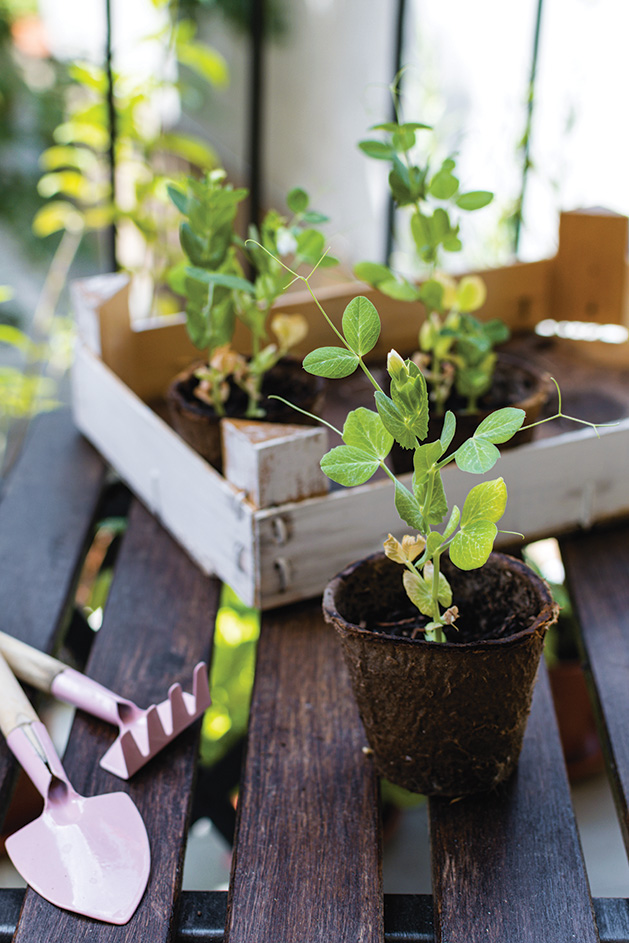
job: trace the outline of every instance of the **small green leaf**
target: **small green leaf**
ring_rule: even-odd
[[[378,283],[376,287],[385,295],[399,301],[411,302],[419,300],[420,295],[418,288],[407,281],[400,281],[394,277],[387,280],[383,280]]]
[[[481,567],[487,560],[492,549],[497,532],[497,527],[493,522],[486,520],[479,520],[460,531],[455,535],[449,548],[449,555],[453,564],[462,570],[469,570]]]
[[[451,443],[455,433],[456,423],[456,418],[454,413],[448,410],[445,415],[440,438],[442,454],[446,452]]]
[[[509,440],[520,428],[524,421],[526,414],[524,410],[514,407],[505,407],[493,412],[482,421],[474,432],[474,437],[482,437],[494,443],[503,443]]]
[[[194,266],[186,268],[186,274],[190,277],[206,283],[234,290],[246,292],[250,294],[255,294],[255,287],[251,282],[237,276],[219,272],[210,271]]]
[[[503,477],[494,480],[480,483],[472,488],[466,497],[461,518],[461,527],[467,529],[471,523],[481,520],[486,520],[497,523],[504,513],[507,502],[507,490]]]
[[[421,301],[430,309],[442,310],[443,305],[444,285],[434,279],[429,279],[421,285],[419,293]]]
[[[443,534],[443,539],[446,540],[454,533],[459,523],[461,516],[458,506],[454,505],[450,517]]]
[[[369,157],[382,160],[389,160],[394,156],[395,152],[391,145],[380,141],[372,140],[365,140],[358,143],[359,149]]]
[[[316,349],[307,354],[303,361],[303,366],[306,371],[316,376],[337,379],[349,376],[355,371],[359,361],[355,354],[343,348],[329,346]]]
[[[408,597],[411,601],[419,610],[423,614],[429,616],[433,615],[432,608],[432,595],[429,587],[425,581],[418,573],[405,570],[403,577],[403,584]]]
[[[401,413],[390,398],[380,391],[376,391],[374,396],[378,412],[386,429],[390,432],[398,444],[407,449],[411,449],[415,448],[417,444],[416,437]]]
[[[464,442],[454,454],[456,465],[463,471],[475,474],[482,474],[490,470],[499,458],[500,454],[496,446],[487,439],[482,437],[473,436]]]
[[[306,261],[316,263],[321,257],[325,250],[325,239],[324,234],[314,229],[306,229],[301,231],[297,237],[297,255]]]
[[[429,469],[438,461],[443,453],[440,440],[435,442],[426,443],[416,447],[413,458],[414,476],[414,488],[418,487],[426,481]]]
[[[332,480],[342,485],[350,487],[362,484],[368,481],[379,467],[378,460],[369,455],[360,449],[345,445],[334,448],[324,455],[320,463],[321,470]]]
[[[342,318],[342,327],[345,338],[356,355],[361,356],[371,351],[377,342],[380,333],[381,325],[378,313],[373,303],[363,296],[357,296],[351,300],[345,309]]]
[[[387,266],[378,263],[368,262],[358,262],[354,268],[354,273],[357,278],[375,287],[381,282],[390,280],[394,278],[393,274]]]
[[[303,214],[308,207],[309,201],[308,195],[302,188],[294,188],[287,193],[286,201],[288,208],[295,214]]]
[[[343,429],[343,440],[346,445],[358,448],[379,460],[383,460],[390,452],[393,442],[393,436],[386,430],[378,413],[360,406],[348,414]]]
[[[467,211],[473,211],[482,208],[490,203],[493,198],[493,193],[486,191],[472,191],[458,195],[456,201],[457,207]]]
[[[429,186],[429,192],[437,199],[444,200],[448,200],[457,192],[459,185],[459,180],[448,170],[441,169],[431,180]]]
[[[445,538],[437,531],[432,531],[428,536],[426,543],[426,553],[428,560],[432,557],[436,550],[438,550]]]
[[[407,524],[420,532],[424,532],[426,528],[419,504],[413,494],[403,485],[396,478],[395,485],[395,504],[396,510],[401,519]]]

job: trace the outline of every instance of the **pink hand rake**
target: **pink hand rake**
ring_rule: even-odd
[[[179,684],[173,684],[169,690],[167,699],[144,710],[81,673],[50,656],[0,631],[0,650],[16,675],[22,680],[103,720],[119,727],[119,735],[100,761],[102,767],[120,778],[128,779],[177,736],[203,714],[211,703],[206,665],[201,661],[194,669],[192,694],[184,692]]]

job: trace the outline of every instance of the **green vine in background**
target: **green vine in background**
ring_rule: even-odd
[[[185,97],[186,81],[157,77],[135,81],[120,73],[113,77],[118,130],[115,145],[118,191],[113,203],[108,171],[110,138],[106,104],[107,80],[104,69],[87,63],[74,62],[67,70],[72,83],[67,99],[69,103],[66,118],[53,130],[54,144],[42,153],[40,162],[44,172],[38,183],[39,194],[48,201],[36,214],[33,224],[35,234],[44,237],[63,230],[77,233],[98,232],[115,225],[122,237],[119,241],[120,263],[125,270],[141,275],[153,285],[163,285],[166,271],[181,258],[176,237],[177,215],[167,195],[168,184],[180,182],[191,169],[206,171],[218,164],[214,149],[201,137],[164,129],[155,109],[155,100],[171,94]],[[165,57],[172,48],[182,72],[189,69],[203,80],[204,87],[224,87],[228,81],[227,64],[217,52],[196,38],[196,27],[190,19],[172,23],[162,36]],[[161,299],[162,307],[168,309],[168,299]],[[131,240],[132,251],[124,250]]]

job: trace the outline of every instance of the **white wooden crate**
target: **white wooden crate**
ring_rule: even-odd
[[[162,395],[170,378],[199,354],[188,341],[182,317],[133,327],[129,324],[127,279],[119,274],[78,281],[73,288],[79,336],[73,373],[73,408],[77,426],[203,569],[227,582],[245,603],[268,609],[319,594],[329,579],[351,561],[380,548],[390,530],[399,534],[389,479],[267,507],[256,507],[243,488],[231,483],[191,450],[147,403]],[[505,451],[498,466],[486,477],[504,476],[510,500],[500,527],[535,538],[555,534],[629,512],[629,418],[597,435],[584,428]],[[627,219],[603,213],[575,213],[562,216],[559,253],[553,259],[483,272],[489,290],[485,316],[500,316],[514,328],[531,329],[544,317],[626,323],[629,279],[626,260]],[[394,316],[394,304],[365,286],[350,285],[321,290],[319,297],[336,320],[352,296],[361,292],[373,298],[384,322],[383,338],[374,355],[384,355],[391,346],[408,352],[417,336],[417,318]],[[330,342],[329,330],[308,296],[296,293],[282,300],[283,309],[303,311],[312,323],[306,349]],[[479,481],[451,466],[444,470],[444,483],[451,502],[461,505],[469,486]],[[629,352],[617,351],[616,355],[629,365]],[[313,437],[312,431],[301,430],[293,435]],[[308,444],[314,461],[316,442]]]

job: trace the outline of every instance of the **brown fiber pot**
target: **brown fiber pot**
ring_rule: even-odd
[[[194,388],[199,384],[194,372],[203,365],[197,362],[175,377],[167,390],[166,397],[171,424],[175,430],[189,445],[218,470],[222,470],[220,419],[214,409],[194,395]],[[321,412],[324,396],[324,381],[305,372],[300,362],[295,359],[287,357],[279,361],[265,376],[263,381],[261,406],[265,411],[265,420],[274,423],[305,424],[310,421],[298,412],[276,400],[268,399],[269,395],[279,395],[305,410],[317,414]],[[247,402],[246,394],[234,385],[225,406],[227,418],[244,418]]]
[[[552,387],[548,374],[534,366],[508,354],[498,353],[492,389],[479,402],[479,409],[473,413],[465,413],[464,408],[464,399],[452,395],[445,406],[456,415],[456,428],[453,440],[447,452],[451,453],[471,437],[482,420],[495,410],[507,406],[523,409],[526,414],[525,423],[529,424],[536,421],[549,397]],[[390,455],[394,471],[399,474],[413,470],[413,451],[403,449],[395,442]],[[427,441],[435,441],[440,437],[444,418],[436,416],[433,410],[429,423]],[[518,433],[509,441],[499,446],[500,450],[524,444],[532,439],[534,430],[528,429]]]
[[[426,795],[458,796],[490,790],[512,774],[518,762],[546,631],[557,615],[547,584],[518,559],[494,552],[482,569],[465,572],[457,569],[447,560],[441,561],[460,612],[458,641],[439,643],[373,631],[371,625],[416,618],[418,612],[407,599],[402,583],[402,568],[379,553],[353,564],[332,580],[323,594],[323,613],[339,634],[358,707],[379,773],[395,784]]]

